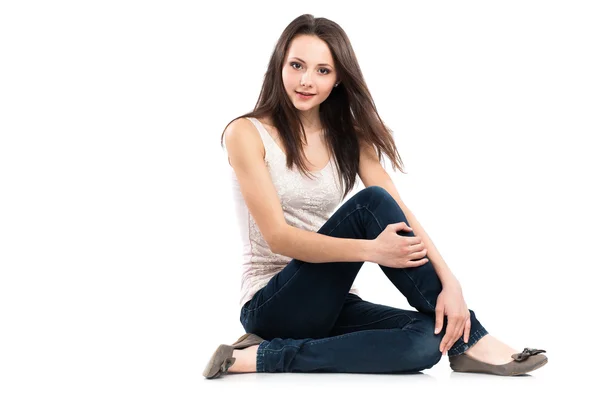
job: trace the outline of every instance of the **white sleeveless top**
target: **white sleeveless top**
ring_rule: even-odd
[[[286,155],[257,118],[246,117],[254,124],[262,139],[265,150],[265,162],[280,200],[286,222],[295,227],[316,233],[331,216],[342,201],[343,192],[338,179],[338,174],[332,157],[325,168],[317,172],[311,172],[314,176],[312,180],[300,173],[295,164],[292,171],[286,167]],[[233,197],[242,244],[242,265],[240,307],[252,298],[254,294],[266,285],[268,281],[288,264],[293,258],[271,252],[245,202],[240,190],[239,183],[232,167],[230,166]],[[349,293],[359,294],[358,290],[353,284]]]

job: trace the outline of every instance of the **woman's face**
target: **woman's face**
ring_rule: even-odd
[[[326,43],[317,37],[309,35],[299,35],[292,40],[285,59],[282,74],[283,81],[286,92],[298,110],[309,110],[326,100],[333,88],[337,77],[332,56]],[[297,92],[310,93],[314,95],[307,98],[300,97]]]

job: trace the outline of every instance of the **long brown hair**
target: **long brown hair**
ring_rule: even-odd
[[[224,135],[229,124],[237,119],[247,117],[261,118],[269,115],[278,132],[285,149],[289,170],[295,164],[305,176],[312,175],[306,166],[306,160],[302,148],[302,138],[306,135],[297,111],[285,90],[282,78],[284,59],[291,42],[297,35],[313,35],[326,42],[332,54],[339,84],[319,106],[319,112],[327,146],[336,161],[338,172],[344,186],[344,198],[354,188],[358,172],[360,152],[359,139],[376,148],[380,163],[384,152],[391,161],[393,169],[397,168],[404,173],[403,164],[395,144],[392,132],[384,123],[379,115],[369,90],[365,82],[359,65],[349,39],[343,29],[336,23],[325,18],[316,18],[310,14],[304,14],[293,20],[285,29],[279,39],[271,56],[258,100],[253,111],[236,118],[228,123],[221,137],[222,148]]]

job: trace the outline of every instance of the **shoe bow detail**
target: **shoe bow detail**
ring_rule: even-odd
[[[235,360],[235,358],[227,358],[223,363],[220,369],[222,373],[226,373],[230,367],[234,364]]]
[[[526,360],[528,358],[533,355],[539,354],[543,352],[547,352],[545,350],[530,348],[524,348],[523,352],[515,354],[514,353],[511,357],[515,360],[519,362]]]

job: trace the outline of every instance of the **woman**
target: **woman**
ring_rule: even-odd
[[[245,252],[242,280],[240,320],[247,333],[232,345],[220,345],[205,368],[204,377],[213,378],[227,372],[337,372],[386,373],[416,372],[433,367],[447,352],[452,370],[507,375],[525,374],[547,363],[545,351],[527,348],[519,352],[490,335],[465,303],[460,285],[415,217],[401,199],[391,179],[380,163],[383,152],[402,172],[402,163],[390,131],[379,117],[348,38],[342,28],[332,21],[307,14],[297,18],[285,29],[275,47],[255,110],[230,122],[223,133],[234,180],[238,214]],[[352,283],[365,261],[379,264],[385,274],[417,311],[399,309],[362,300]],[[345,202],[341,202],[355,186],[357,173],[366,188]]]

